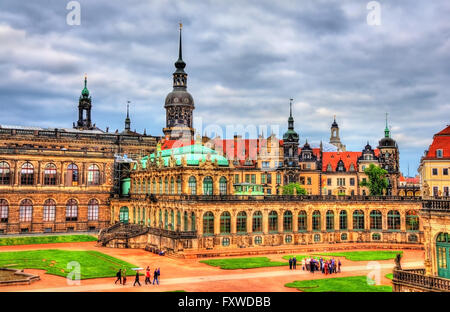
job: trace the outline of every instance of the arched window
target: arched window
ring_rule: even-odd
[[[262,232],[262,213],[259,211],[255,211],[257,212],[254,212],[252,220],[252,232]]]
[[[181,194],[182,192],[182,181],[181,176],[178,176],[177,179],[177,194]]]
[[[419,218],[416,211],[415,210],[411,210],[406,212],[406,230],[409,231],[418,231],[419,229]]]
[[[388,212],[388,230],[400,230],[400,214],[398,211],[392,210]]]
[[[213,195],[213,179],[209,176],[208,176],[203,179],[203,194],[206,195]]]
[[[271,211],[269,214],[269,232],[277,232],[278,230],[278,216],[276,211]]]
[[[188,214],[185,210],[184,215],[184,231],[188,231],[189,225]]]
[[[164,229],[166,229],[167,231],[168,227],[168,222],[169,224],[168,219],[168,212],[166,209],[164,212]]]
[[[219,187],[220,195],[226,195],[227,193],[227,179],[225,177],[221,177],[219,181]]]
[[[214,233],[214,216],[212,212],[206,212],[203,216],[203,234],[206,235],[213,235]]]
[[[333,230],[334,230],[334,212],[330,210],[328,210],[326,214],[326,230],[330,231]]]
[[[67,169],[66,182],[67,187],[68,186],[74,186],[78,185],[79,181],[78,167],[76,164],[72,163],[70,163]]]
[[[88,167],[88,185],[99,185],[100,183],[100,171],[98,166],[94,164],[93,164]]]
[[[288,210],[284,212],[283,217],[283,228],[284,232],[292,232],[292,212]]]
[[[191,176],[188,181],[188,186],[190,190],[190,194],[192,195],[196,195],[197,193],[197,182],[195,177],[193,176]]]
[[[191,231],[196,231],[196,217],[194,212],[192,212],[191,215]]]
[[[91,199],[88,203],[88,220],[91,221],[97,221],[99,216],[99,204],[97,200],[95,199]]]
[[[21,201],[19,209],[19,221],[22,222],[30,222],[32,221],[33,207],[31,200],[27,199],[25,199]]]
[[[315,231],[320,231],[321,229],[321,215],[320,211],[316,210],[313,212],[312,219],[312,230]]]
[[[159,220],[158,225],[161,229],[163,225],[162,213],[162,211],[160,208],[159,211]]]
[[[69,199],[66,205],[66,221],[77,221],[78,217],[78,204],[76,200],[74,199]]]
[[[307,231],[307,215],[306,211],[302,210],[301,210],[298,215],[298,231],[300,232]]]
[[[381,234],[379,233],[373,233],[372,236],[372,240],[376,241],[380,241],[381,239]]]
[[[170,182],[170,194],[174,194],[175,192],[175,186],[174,177],[171,177]]]
[[[242,211],[237,214],[236,227],[236,229],[238,234],[242,234],[247,233],[247,216],[246,212]]]
[[[339,215],[339,224],[340,230],[347,230],[348,228],[348,223],[347,212],[344,210],[342,210]]]
[[[156,179],[153,179],[152,182],[152,190],[153,188],[152,193],[153,194],[157,194],[157,188]]]
[[[260,236],[256,236],[254,240],[256,246],[257,245],[261,245],[262,243],[262,237]]]
[[[170,230],[172,230],[173,232],[174,228],[174,223],[175,221],[174,216],[174,212],[171,208],[170,217]]]
[[[177,230],[180,229],[181,229],[181,215],[180,211],[177,211]]]
[[[43,213],[43,221],[46,222],[51,222],[55,221],[56,209],[56,202],[52,199],[48,199],[44,202]]]
[[[51,163],[47,164],[44,170],[44,185],[56,185],[57,181],[57,170],[56,165],[55,165]]]
[[[231,218],[230,213],[225,211],[225,212],[222,213],[220,217],[220,233],[223,234],[229,234],[231,230]]]
[[[163,194],[163,185],[162,178],[160,178],[159,181],[159,193],[162,194]]]
[[[168,186],[169,181],[167,176],[166,175],[164,182],[164,194],[169,194],[169,184]]]
[[[372,210],[370,213],[370,229],[373,230],[381,230],[382,228],[382,213],[378,210]]]
[[[21,185],[33,185],[34,181],[34,168],[32,164],[28,162],[27,162],[23,164],[21,168]]]
[[[3,161],[1,162],[0,163],[0,185],[9,185],[11,180],[11,176],[10,167],[8,163]]]
[[[222,246],[223,246],[225,247],[230,245],[230,239],[228,237],[224,237],[222,240]]]
[[[9,207],[8,202],[4,199],[0,199],[0,222],[8,222]]]
[[[364,230],[364,212],[361,210],[357,210],[353,212],[353,229],[356,230]]]

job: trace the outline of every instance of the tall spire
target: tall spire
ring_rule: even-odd
[[[87,88],[87,75],[85,72],[84,83],[84,89],[82,91],[82,96],[84,97],[88,97],[89,95],[89,90]]]
[[[127,101],[127,115],[125,121],[125,129],[126,131],[130,131],[131,121],[129,117],[129,107],[130,101]]]
[[[186,89],[187,85],[187,74],[184,70],[186,63],[183,61],[182,56],[182,23],[180,23],[179,26],[179,55],[178,59],[175,63],[176,70],[173,74],[173,87],[179,89]]]
[[[290,115],[288,119],[288,129],[290,130],[294,130],[294,120],[292,114],[292,103],[293,99],[291,97],[290,102]]]
[[[385,137],[388,138],[390,137],[390,131],[388,125],[388,114],[386,111],[386,126],[384,131],[385,133]]]

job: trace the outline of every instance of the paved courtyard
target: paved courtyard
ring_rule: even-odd
[[[53,292],[66,291],[165,291],[184,290],[190,292],[199,291],[203,292],[212,291],[222,292],[233,291],[244,291],[257,292],[261,291],[278,292],[297,292],[296,289],[284,287],[286,283],[296,280],[304,280],[331,277],[317,272],[313,274],[302,270],[301,266],[297,265],[297,270],[291,270],[287,267],[271,267],[250,269],[226,270],[200,263],[198,259],[180,259],[157,255],[138,249],[117,249],[101,247],[97,247],[95,242],[85,243],[68,243],[37,245],[7,246],[0,247],[0,252],[43,249],[80,250],[95,250],[128,262],[144,268],[150,265],[151,271],[156,267],[160,267],[161,273],[161,281],[159,286],[144,286],[144,276],[140,280],[142,287],[133,287],[134,277],[128,277],[126,286],[114,284],[115,278],[101,278],[84,280],[80,281],[80,285],[68,286],[66,278],[46,274],[41,270],[28,269],[24,271],[40,275],[41,280],[28,285],[0,287],[0,291],[49,291]],[[344,258],[340,258],[342,263],[342,273],[331,275],[335,277],[366,275],[371,269],[367,268],[368,261],[350,261]],[[402,267],[423,267],[424,254],[423,250],[404,250],[402,261]],[[391,281],[383,276],[391,272],[394,265],[394,260],[379,261],[381,272],[381,285],[391,285]],[[282,261],[282,254],[257,255],[265,256],[275,261]],[[306,254],[299,248],[298,254]],[[352,251],[348,249],[341,251]]]

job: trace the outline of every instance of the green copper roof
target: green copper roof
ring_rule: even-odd
[[[228,160],[223,156],[219,155],[216,151],[198,144],[187,146],[182,147],[163,150],[157,153],[156,160],[157,161],[160,154],[166,168],[169,164],[169,160],[173,154],[177,165],[181,165],[182,160],[183,156],[186,160],[187,165],[199,166],[200,161],[204,162],[209,154],[212,162],[216,162],[216,159],[219,166],[228,166]],[[141,161],[142,167],[145,169],[147,165],[148,158],[150,157],[150,161],[155,161],[155,153],[153,153],[148,156],[143,157]],[[134,169],[137,167],[135,165]]]
[[[89,90],[87,88],[87,76],[85,76],[84,90],[83,88],[82,92],[82,96],[86,96],[85,97],[89,96]]]

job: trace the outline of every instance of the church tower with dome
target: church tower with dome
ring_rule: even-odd
[[[192,140],[194,135],[193,122],[194,101],[192,96],[187,90],[187,74],[184,70],[186,64],[182,58],[182,25],[180,22],[179,45],[179,57],[175,64],[176,69],[173,75],[173,91],[166,96],[164,108],[166,109],[166,126],[163,130],[166,139],[171,140]]]
[[[92,124],[91,116],[92,100],[89,94],[89,90],[87,88],[87,75],[85,75],[84,83],[84,87],[80,96],[78,108],[79,112],[78,120],[74,128],[81,130],[91,130],[94,128]]]

